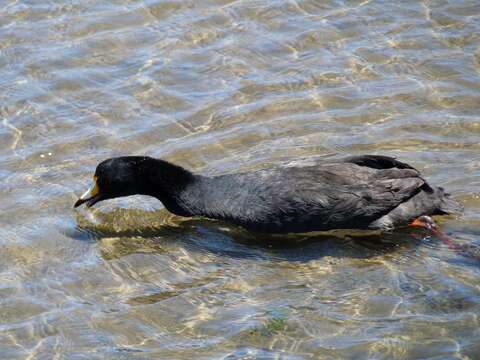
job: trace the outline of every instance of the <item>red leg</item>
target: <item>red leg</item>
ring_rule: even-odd
[[[445,244],[451,249],[455,250],[459,250],[459,245],[457,245],[453,239],[443,232],[430,216],[423,215],[418,218],[414,219],[408,226],[415,227],[421,227],[426,229],[430,231]]]
[[[424,215],[418,218],[413,220],[408,226],[415,227],[421,227],[426,229],[430,231],[439,239],[446,245],[451,249],[456,251],[462,254],[463,256],[479,260],[480,258],[467,247],[463,245],[456,243],[455,240],[443,232],[433,220],[431,217]]]

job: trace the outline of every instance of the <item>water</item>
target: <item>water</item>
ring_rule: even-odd
[[[378,153],[397,156],[420,169],[432,183],[444,186],[467,208],[463,217],[439,219],[445,231],[473,252],[480,248],[480,5],[478,1],[175,1],[12,1],[0,3],[0,357],[6,359],[370,359],[474,359],[480,357],[480,261],[453,250],[432,237],[414,239],[407,230],[384,235],[324,234],[281,239],[261,237],[222,223],[200,219],[183,220],[169,215],[156,200],[134,197],[105,202],[93,210],[71,208],[75,200],[87,187],[97,163],[107,157],[129,154],[145,154],[161,157],[206,174],[219,174],[338,154]]]

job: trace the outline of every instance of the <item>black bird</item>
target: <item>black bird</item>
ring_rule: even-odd
[[[113,198],[138,194],[154,196],[171,212],[183,217],[200,216],[227,221],[255,231],[267,233],[292,233],[338,229],[373,229],[388,230],[409,224],[413,220],[423,215],[457,214],[462,211],[462,206],[447,195],[441,187],[432,187],[422,178],[416,169],[391,157],[375,155],[350,156],[340,160],[323,161],[314,166],[296,167],[279,167],[263,170],[210,177],[195,174],[181,167],[160,159],[138,156],[111,158],[100,163],[95,171],[94,184],[73,206],[77,207],[86,202],[89,207],[100,201]]]

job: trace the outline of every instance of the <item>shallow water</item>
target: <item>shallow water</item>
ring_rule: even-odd
[[[6,359],[367,359],[471,359],[480,358],[480,75],[480,3],[476,1],[179,1],[2,1],[0,5],[0,357]],[[412,237],[408,230],[385,235],[339,234],[307,235],[285,239],[261,237],[222,223],[199,219],[183,220],[169,215],[152,199],[133,197],[103,203],[92,210],[73,210],[72,204],[88,185],[97,162],[107,157],[125,154],[146,154],[161,157],[206,174],[219,174],[326,156],[377,152],[398,157],[419,168],[432,183],[444,186],[467,208],[463,217],[439,219],[445,231],[469,251],[454,251],[434,237]]]

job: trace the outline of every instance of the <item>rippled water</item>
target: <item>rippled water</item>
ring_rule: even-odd
[[[414,238],[406,230],[384,235],[331,234],[268,239],[222,223],[198,219],[184,220],[171,216],[153,199],[134,197],[105,202],[93,210],[72,210],[73,201],[85,190],[98,161],[121,154],[146,154],[161,157],[206,174],[218,174],[337,154],[379,153],[397,156],[419,168],[432,183],[444,186],[467,208],[464,217],[440,219],[444,229],[472,254],[480,250],[480,2],[473,1],[227,1],[14,1],[0,2],[0,355],[4,359],[327,359],[339,358],[412,359],[475,359],[480,357],[480,258],[452,250],[434,237]]]

